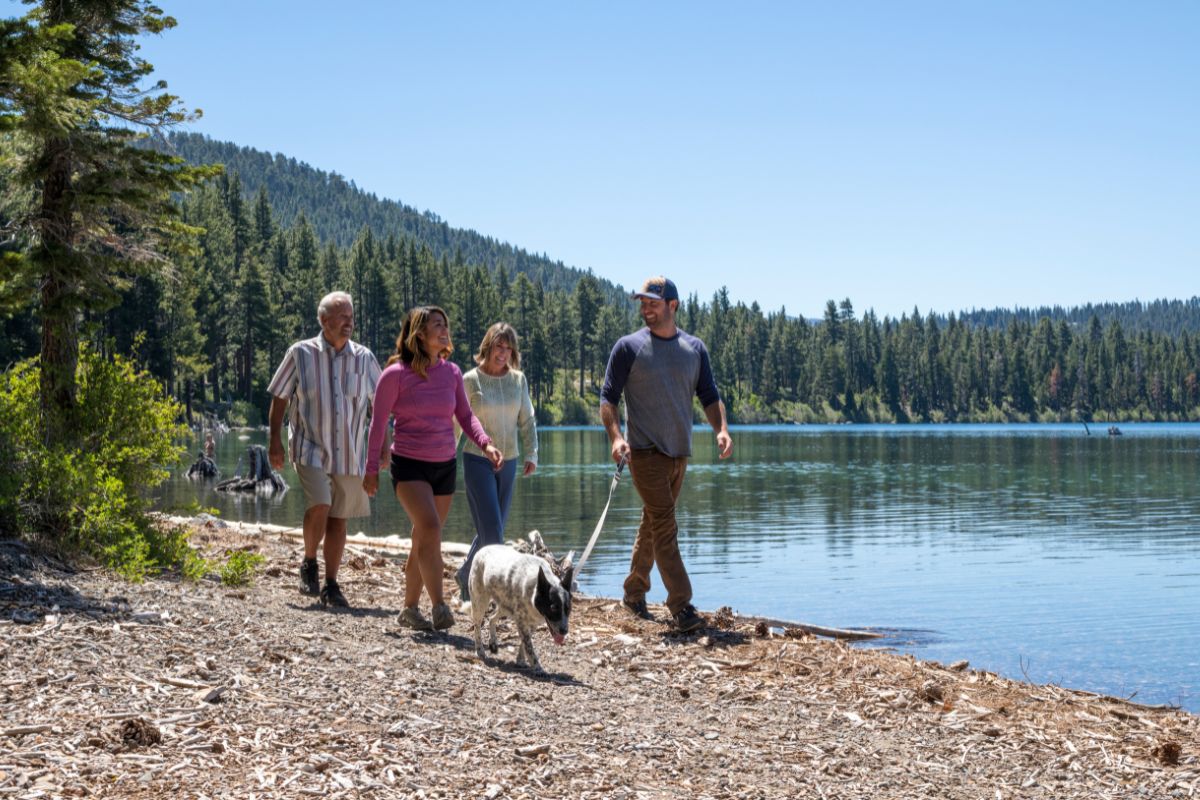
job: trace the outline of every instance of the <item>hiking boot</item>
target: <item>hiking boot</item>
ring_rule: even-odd
[[[653,620],[653,616],[649,611],[646,603],[644,599],[634,600],[626,597],[622,602],[627,609],[637,617],[646,620]]]
[[[423,616],[417,606],[405,607],[400,614],[398,620],[399,624],[403,627],[415,630],[427,631],[432,630],[433,626],[429,620]]]
[[[705,619],[697,613],[696,609],[691,604],[687,604],[677,613],[673,616],[675,625],[679,632],[684,633],[690,632],[702,627],[706,624]]]
[[[322,606],[331,606],[337,608],[349,608],[349,604],[341,591],[339,586],[336,581],[327,578],[324,587],[320,593],[320,601]]]
[[[452,627],[455,621],[453,613],[447,604],[441,603],[432,607],[432,628],[439,630],[444,630]]]
[[[305,558],[302,562],[299,573],[299,586],[301,593],[312,596],[318,596],[321,592],[318,563],[315,558]]]

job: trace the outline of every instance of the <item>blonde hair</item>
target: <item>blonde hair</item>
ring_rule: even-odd
[[[487,330],[482,340],[477,353],[474,357],[475,363],[481,365],[486,361],[497,341],[503,341],[507,343],[511,350],[510,364],[512,369],[520,369],[519,337],[514,327],[507,322],[497,322]]]
[[[449,316],[442,308],[435,306],[418,306],[410,310],[405,317],[399,336],[396,341],[396,350],[386,363],[390,365],[399,361],[409,366],[423,378],[427,378],[427,369],[433,362],[425,350],[422,339],[422,334],[431,316],[436,313],[441,314],[449,329]],[[444,358],[449,356],[453,348],[452,343],[439,351],[438,356]]]

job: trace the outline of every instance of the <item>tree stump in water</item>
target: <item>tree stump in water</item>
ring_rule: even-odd
[[[219,471],[215,463],[212,458],[200,452],[196,461],[188,468],[187,477],[190,479],[198,479],[215,478],[219,475]]]
[[[266,449],[263,445],[253,445],[247,448],[247,459],[249,463],[249,473],[246,477],[241,476],[240,461],[238,472],[234,477],[218,483],[215,489],[223,491],[233,491],[271,493],[286,491],[288,486],[281,476],[271,468]]]

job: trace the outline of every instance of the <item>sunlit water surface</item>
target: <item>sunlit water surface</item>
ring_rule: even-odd
[[[967,659],[978,669],[1200,710],[1200,424],[1126,424],[1117,437],[1094,425],[1087,436],[1082,425],[764,426],[735,427],[735,458],[722,464],[715,457],[711,431],[698,428],[679,511],[682,550],[693,581],[696,606],[710,610],[727,605],[737,611],[837,627],[870,627],[889,631],[883,645],[944,662]],[[518,479],[508,536],[538,529],[554,552],[582,551],[605,503],[612,475],[606,435],[598,427],[541,430],[541,464],[534,477]],[[641,505],[627,475],[619,484],[602,534],[580,583],[591,594],[619,597]],[[218,508],[223,518],[298,526],[304,510],[298,481],[290,466],[283,473],[294,490],[275,498],[227,496],[176,474],[163,492],[162,507],[181,507],[194,502]],[[407,523],[397,501],[380,493],[371,518],[352,522],[352,531],[407,535]],[[248,444],[265,442],[264,432],[234,432],[219,438],[217,462],[228,476]],[[445,538],[467,542],[473,534],[461,481]],[[649,600],[660,603],[665,595],[656,577]]]

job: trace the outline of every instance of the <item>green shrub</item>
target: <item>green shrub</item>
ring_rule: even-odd
[[[266,559],[260,554],[241,550],[235,550],[228,553],[228,560],[220,569],[219,573],[222,584],[229,586],[242,586],[250,584],[257,570]]]
[[[196,551],[190,548],[182,560],[180,567],[181,574],[184,580],[195,583],[205,578],[212,570],[214,565],[211,561],[203,557]]]
[[[597,424],[599,420],[598,413],[598,402],[587,400],[569,392],[561,401],[561,416],[557,424],[566,425],[582,425]]]
[[[229,424],[234,427],[258,427],[264,424],[261,410],[255,404],[242,400],[236,400],[232,404],[229,414]]]
[[[181,416],[178,404],[164,397],[160,384],[121,356],[109,359],[86,348],[81,351],[77,375],[77,406],[71,418],[78,445],[47,447],[43,441],[38,386],[41,372],[36,358],[17,364],[0,378],[0,429],[5,443],[0,446],[0,520],[19,533],[40,537],[58,550],[93,554],[131,580],[141,580],[166,566],[180,563],[189,549],[182,529],[161,529],[147,515],[152,500],[148,493],[168,476],[168,467],[182,455],[178,444],[187,429],[175,421]]]

